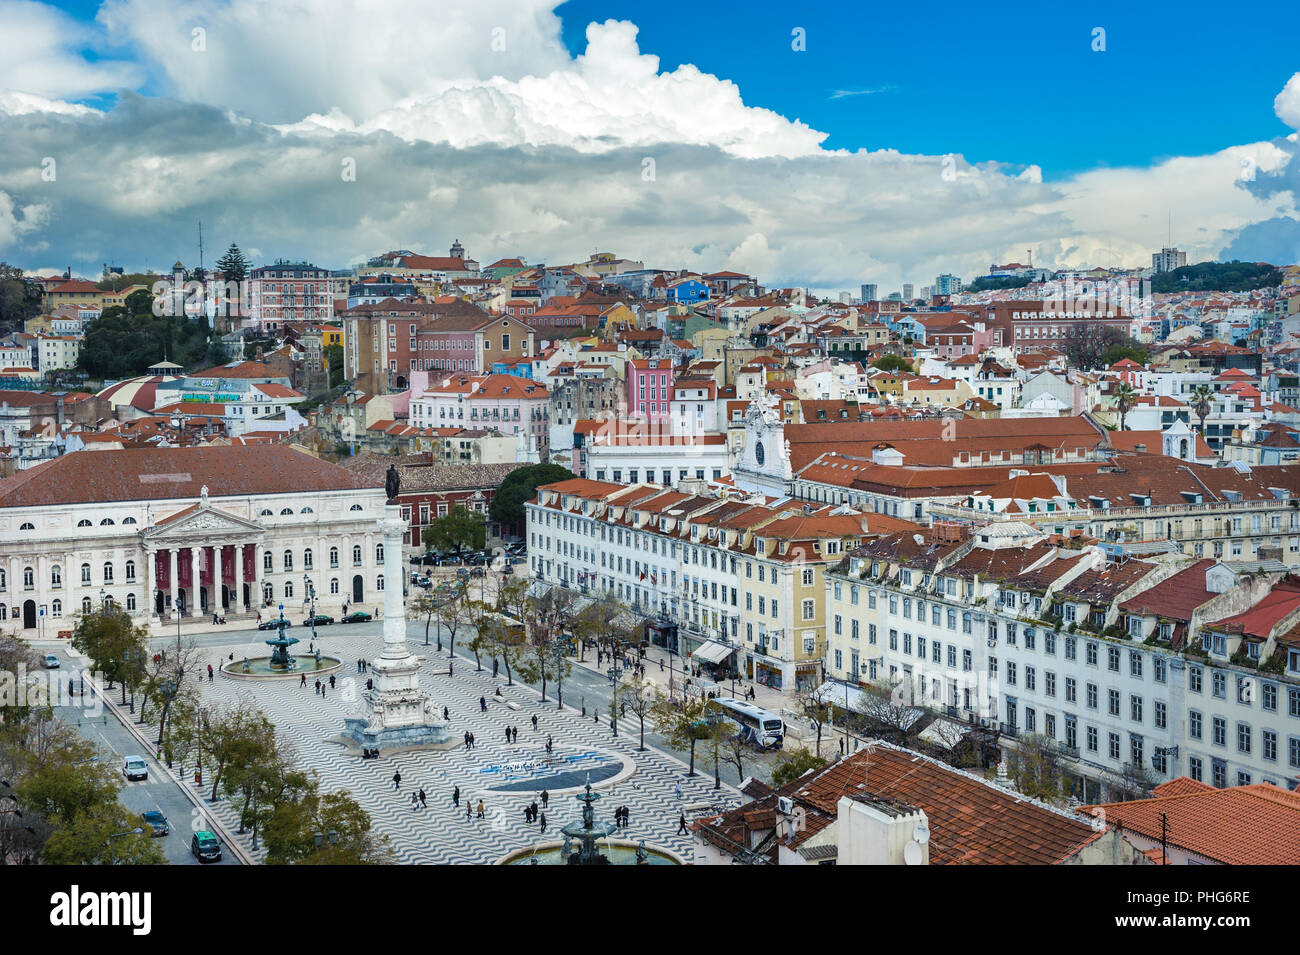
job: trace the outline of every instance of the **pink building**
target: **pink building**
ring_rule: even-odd
[[[667,423],[670,418],[671,390],[673,370],[672,362],[668,359],[636,359],[626,362],[626,382],[628,398],[628,417],[657,423]]]
[[[549,453],[548,409],[550,393],[544,385],[511,375],[456,375],[432,381],[421,395],[412,394],[409,405],[409,425],[418,428],[441,428],[450,427],[493,430],[506,434],[525,434],[527,455],[545,461]]]

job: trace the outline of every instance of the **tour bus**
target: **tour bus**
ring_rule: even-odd
[[[785,730],[784,723],[780,716],[750,703],[730,698],[716,698],[710,703],[724,711],[727,717],[741,728],[741,734],[757,747],[765,749],[778,748],[782,747]]]

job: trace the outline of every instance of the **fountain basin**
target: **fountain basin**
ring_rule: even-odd
[[[512,851],[496,861],[495,865],[566,865],[562,855],[562,842],[548,842],[536,846]],[[637,865],[636,855],[639,843],[628,840],[603,840],[599,843],[601,852],[607,857],[612,865]],[[670,850],[648,845],[645,848],[647,865],[686,865],[685,860]]]
[[[237,679],[253,680],[282,679],[300,680],[303,673],[310,677],[316,677],[334,672],[343,667],[341,658],[322,655],[318,664],[313,654],[295,658],[296,665],[290,669],[272,668],[270,656],[251,657],[247,659],[247,672],[245,668],[245,661],[240,659],[222,664],[220,669],[224,675]]]

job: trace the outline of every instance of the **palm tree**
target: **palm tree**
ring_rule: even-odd
[[[1121,382],[1114,390],[1115,407],[1120,415],[1120,430],[1126,430],[1126,415],[1137,403],[1138,392],[1127,382]]]
[[[1200,421],[1200,430],[1203,436],[1205,430],[1205,421],[1212,409],[1211,403],[1214,397],[1214,392],[1208,385],[1202,384],[1197,386],[1192,393],[1190,405]]]

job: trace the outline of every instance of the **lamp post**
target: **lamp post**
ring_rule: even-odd
[[[312,643],[316,638],[316,622],[315,599],[314,585],[308,575],[304,574],[304,584],[310,605]]]
[[[143,832],[143,828],[137,827],[133,829],[119,833],[110,835],[107,842],[110,853],[110,865],[116,865],[115,855],[114,841],[119,838],[131,835],[137,835]]]

